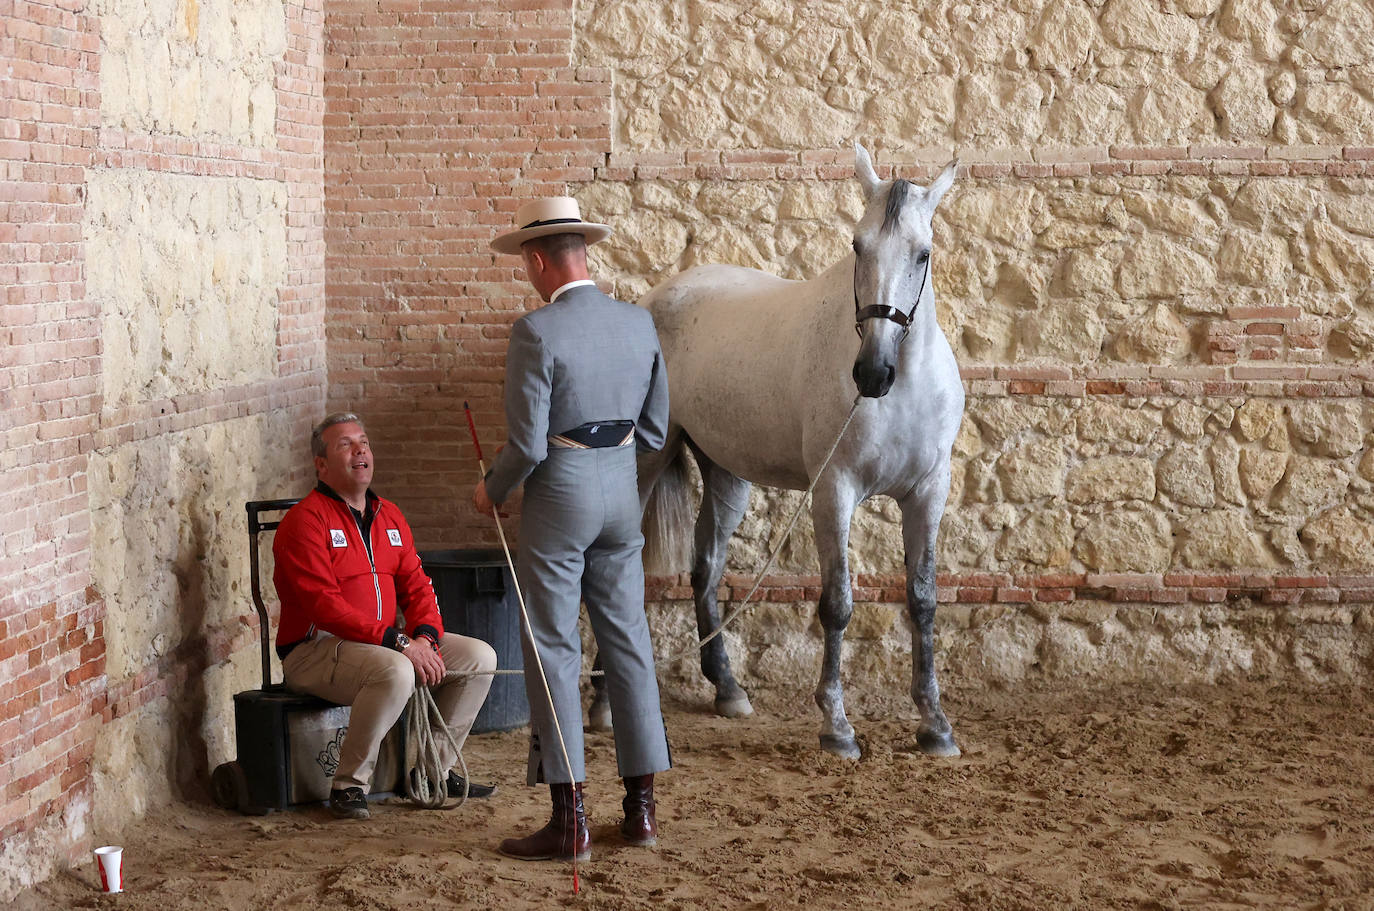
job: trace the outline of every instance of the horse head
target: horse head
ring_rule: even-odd
[[[856,174],[865,191],[866,209],[855,230],[853,245],[855,255],[854,280],[855,325],[862,342],[851,373],[861,395],[876,398],[888,393],[896,379],[900,345],[905,339],[930,282],[931,220],[936,206],[953,183],[958,162],[952,160],[935,180],[924,189],[903,179],[879,180],[867,149],[856,143]]]

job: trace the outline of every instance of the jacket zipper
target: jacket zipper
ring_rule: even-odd
[[[377,620],[381,622],[383,609],[378,580],[370,540],[363,534],[363,530],[350,509],[350,517],[353,518],[354,523],[365,546],[365,551],[368,557],[377,605]]]

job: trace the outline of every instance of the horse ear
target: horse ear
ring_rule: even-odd
[[[933,212],[941,199],[950,188],[954,181],[959,162],[957,158],[951,161],[929,186],[926,191],[926,201],[928,209]]]
[[[856,175],[864,189],[866,199],[871,199],[879,187],[881,182],[876,173],[869,152],[856,140],[855,144],[856,162]]]

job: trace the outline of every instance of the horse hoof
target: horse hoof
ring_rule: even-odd
[[[819,736],[822,749],[843,759],[856,760],[861,757],[861,751],[854,737],[843,737],[823,734]]]
[[[729,718],[738,718],[747,717],[753,714],[753,708],[747,696],[742,694],[740,696],[729,698],[717,698],[714,704],[715,710],[718,715]]]
[[[613,727],[612,716],[608,705],[593,704],[588,711],[588,729],[592,731],[611,731]]]
[[[940,734],[922,728],[917,735],[917,744],[920,751],[928,755],[941,758],[955,758],[960,756],[961,752],[955,743],[951,732]]]

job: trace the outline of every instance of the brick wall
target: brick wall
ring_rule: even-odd
[[[105,51],[99,9],[66,2],[0,3],[0,149],[0,437],[0,489],[8,505],[0,527],[0,900],[85,852],[95,835],[114,832],[137,811],[125,798],[140,790],[156,796],[140,810],[184,791],[168,778],[164,759],[110,747],[123,718],[154,726],[175,722],[232,732],[231,705],[190,703],[185,692],[209,670],[256,663],[256,636],[245,585],[221,604],[135,603],[111,589],[98,564],[110,565],[108,542],[92,545],[95,493],[126,452],[165,455],[190,433],[231,438],[237,422],[265,419],[283,432],[267,442],[290,469],[243,480],[250,494],[279,495],[308,484],[306,435],[324,400],[323,13],[318,1],[287,5],[285,50],[275,67],[276,127],[267,143],[201,137],[171,125],[125,127],[102,106],[100,68]],[[217,180],[225,177],[284,185],[285,275],[268,305],[276,312],[270,376],[244,383],[189,383],[161,395],[152,387],[123,402],[112,401],[106,301],[91,297],[90,286],[109,263],[93,264],[92,188],[124,183]],[[132,609],[178,613],[176,635],[161,644],[154,658],[132,661],[112,678],[108,665],[111,627],[123,628]],[[153,552],[185,535],[175,504],[150,496],[151,516],[120,529],[118,550]],[[217,531],[245,564],[242,502]],[[179,561],[178,583],[199,590],[200,562],[175,552],[164,557]],[[194,767],[229,758],[202,751]],[[149,474],[147,462],[126,467],[135,478]],[[211,462],[242,458],[230,451],[209,454]],[[197,331],[214,334],[224,327],[204,323]],[[135,579],[152,591],[161,579]],[[207,619],[189,623],[188,609]],[[172,89],[153,82],[152,95]],[[203,789],[203,779],[179,784]]]
[[[64,4],[12,3],[0,21],[0,59],[9,74],[0,88],[0,283],[6,296],[0,311],[0,434],[0,490],[9,506],[0,522],[0,787],[0,838],[6,842],[59,816],[80,817],[90,808],[89,769],[103,696],[103,603],[89,584],[89,529],[84,471],[98,412],[99,349],[97,316],[84,299],[81,230],[84,174],[96,155],[98,40],[93,18]]]
[[[376,489],[402,506],[422,548],[494,543],[494,531],[465,505],[478,473],[461,407],[471,403],[487,455],[504,439],[500,394],[508,329],[533,296],[511,257],[496,257],[486,246],[498,229],[510,225],[514,209],[524,197],[565,192],[569,182],[591,180],[609,150],[610,72],[572,63],[572,3],[567,0],[519,0],[514,2],[330,3],[327,10],[326,136],[329,400],[331,409],[352,409],[365,417],[378,459]]]

